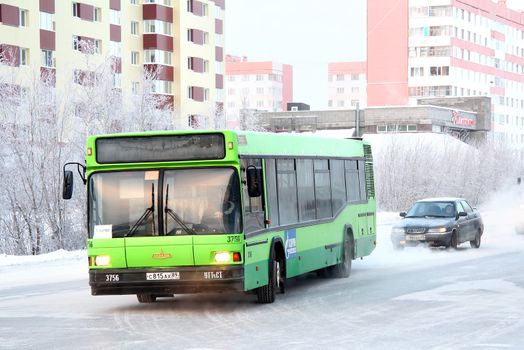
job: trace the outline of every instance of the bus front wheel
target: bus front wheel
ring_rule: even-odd
[[[284,284],[285,268],[283,259],[279,259],[276,255],[274,246],[271,250],[270,256],[268,276],[268,284],[257,289],[257,298],[259,303],[273,303],[275,299],[275,295],[277,291],[284,293],[285,289]]]
[[[156,301],[156,296],[151,294],[141,293],[137,294],[137,296],[139,303],[152,303]]]

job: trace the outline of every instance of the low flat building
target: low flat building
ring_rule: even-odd
[[[491,103],[489,97],[475,97],[471,98],[431,99],[421,100],[421,104],[416,106],[372,107],[360,110],[355,109],[341,110],[307,111],[294,111],[270,113],[261,111],[258,115],[258,122],[260,127],[273,132],[306,132],[324,130],[355,129],[354,136],[361,136],[365,133],[388,133],[429,132],[449,134],[465,142],[473,143],[487,139],[491,123]]]

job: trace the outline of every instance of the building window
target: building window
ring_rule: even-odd
[[[336,76],[336,80],[339,81],[343,81],[344,79],[344,75],[342,74],[337,74]]]
[[[209,34],[208,32],[204,32],[203,35],[203,42],[204,44],[208,44],[209,42]]]
[[[158,80],[154,80],[152,86],[152,92],[156,93],[165,94],[172,94],[172,82],[170,81]]]
[[[139,35],[139,22],[133,21],[131,21],[131,34],[134,35]]]
[[[24,65],[25,66],[29,65],[29,49],[27,48],[20,48],[20,65]]]
[[[95,53],[97,54],[101,54],[102,52],[102,40],[98,39],[97,38],[94,42]]]
[[[337,94],[343,94],[344,92],[344,88],[342,87],[338,87],[337,90]]]
[[[41,50],[41,64],[43,67],[47,67],[54,68],[55,66],[54,51],[50,50]]]
[[[121,88],[121,73],[114,73],[113,76],[113,87],[116,88]]]
[[[116,10],[110,9],[110,24],[116,25],[120,25],[121,23],[121,12]]]
[[[101,8],[97,7],[94,7],[93,10],[93,20],[96,22],[101,22],[102,20],[102,12]],[[110,22],[113,24],[116,24],[114,23]],[[113,11],[112,9],[111,11]]]
[[[138,5],[138,0],[130,0],[130,4],[134,5]]]
[[[356,106],[359,102],[359,100],[357,100],[353,99],[352,101],[351,99],[351,105],[352,107],[356,107]]]
[[[228,76],[228,81],[234,82],[235,80],[235,76],[230,75],[232,76]]]
[[[144,33],[153,33],[167,35],[171,35],[171,29],[172,25],[171,23],[159,20],[145,20],[144,23]]]
[[[359,80],[359,74],[357,73],[353,73],[355,74],[351,74],[351,80]]]
[[[139,63],[139,52],[133,51],[131,53],[131,64],[136,65],[140,64]]]
[[[264,80],[264,76],[260,74],[257,74],[256,76],[256,80],[258,81],[262,81]]]
[[[121,57],[121,42],[109,41],[109,48],[110,56],[119,57]]]
[[[138,95],[139,93],[140,83],[136,81],[133,81],[131,85],[132,90],[132,94],[134,95]]]
[[[358,94],[359,92],[359,88],[357,87],[352,87],[351,92],[353,94]]]
[[[204,101],[208,101],[210,96],[209,95],[209,90],[210,89],[206,88],[204,90]]]
[[[72,16],[80,18],[80,3],[73,2],[72,5]]]
[[[203,63],[203,72],[209,72],[209,62],[208,60],[204,60]]]
[[[264,107],[264,102],[263,100],[259,100],[258,102],[257,100],[257,107],[261,108]]]
[[[172,65],[172,53],[168,51],[158,50],[144,50],[144,63],[155,63],[168,65]]]
[[[339,100],[338,102],[337,100],[337,107],[344,107],[344,102],[343,100]]]
[[[449,74],[449,67],[447,66],[444,66],[440,67],[430,67],[430,75],[433,76],[448,76]]]
[[[20,9],[19,12],[19,26],[22,27],[27,27],[29,18],[28,15],[28,10],[22,9]]]
[[[49,13],[44,12],[40,12],[40,28],[46,30],[51,31],[55,31],[54,15]]]
[[[171,0],[144,0],[144,3],[151,3],[163,5],[167,6],[171,6]]]
[[[264,88],[260,87],[256,88],[256,93],[259,94],[263,94],[264,92]]]

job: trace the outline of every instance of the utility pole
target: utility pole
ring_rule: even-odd
[[[355,126],[356,124],[355,131],[355,135],[356,137],[360,137],[360,113],[359,102],[356,103],[355,118]]]

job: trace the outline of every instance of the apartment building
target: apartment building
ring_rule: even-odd
[[[492,99],[490,136],[517,145],[524,145],[524,16],[521,12],[508,7],[505,0],[402,0],[391,2],[376,0],[368,0],[367,106],[399,106],[417,103],[417,99],[432,97],[454,97],[487,96]]]
[[[365,108],[367,103],[367,96],[366,91],[367,87],[366,68],[366,61],[358,62],[337,62],[328,64],[328,109],[331,110],[339,109],[356,108],[357,104],[361,108]]]
[[[164,96],[173,110],[173,116],[179,126],[214,126],[215,116],[222,111],[224,100],[224,32],[225,0],[78,0],[0,0],[0,63],[16,67],[22,72],[38,66],[41,72],[55,76],[57,92],[71,80],[80,84],[93,75],[85,61],[86,54],[90,57],[89,62],[102,62],[109,59],[113,62],[112,71],[114,86],[125,94],[138,93],[144,72],[153,72],[153,92]]]
[[[292,102],[293,98],[293,67],[290,65],[268,61],[260,62],[254,62],[248,61],[247,57],[242,57],[226,55],[226,84],[227,96],[226,115],[229,126],[234,126],[238,125],[242,110],[253,110],[273,112],[282,111],[286,110],[288,102]]]

